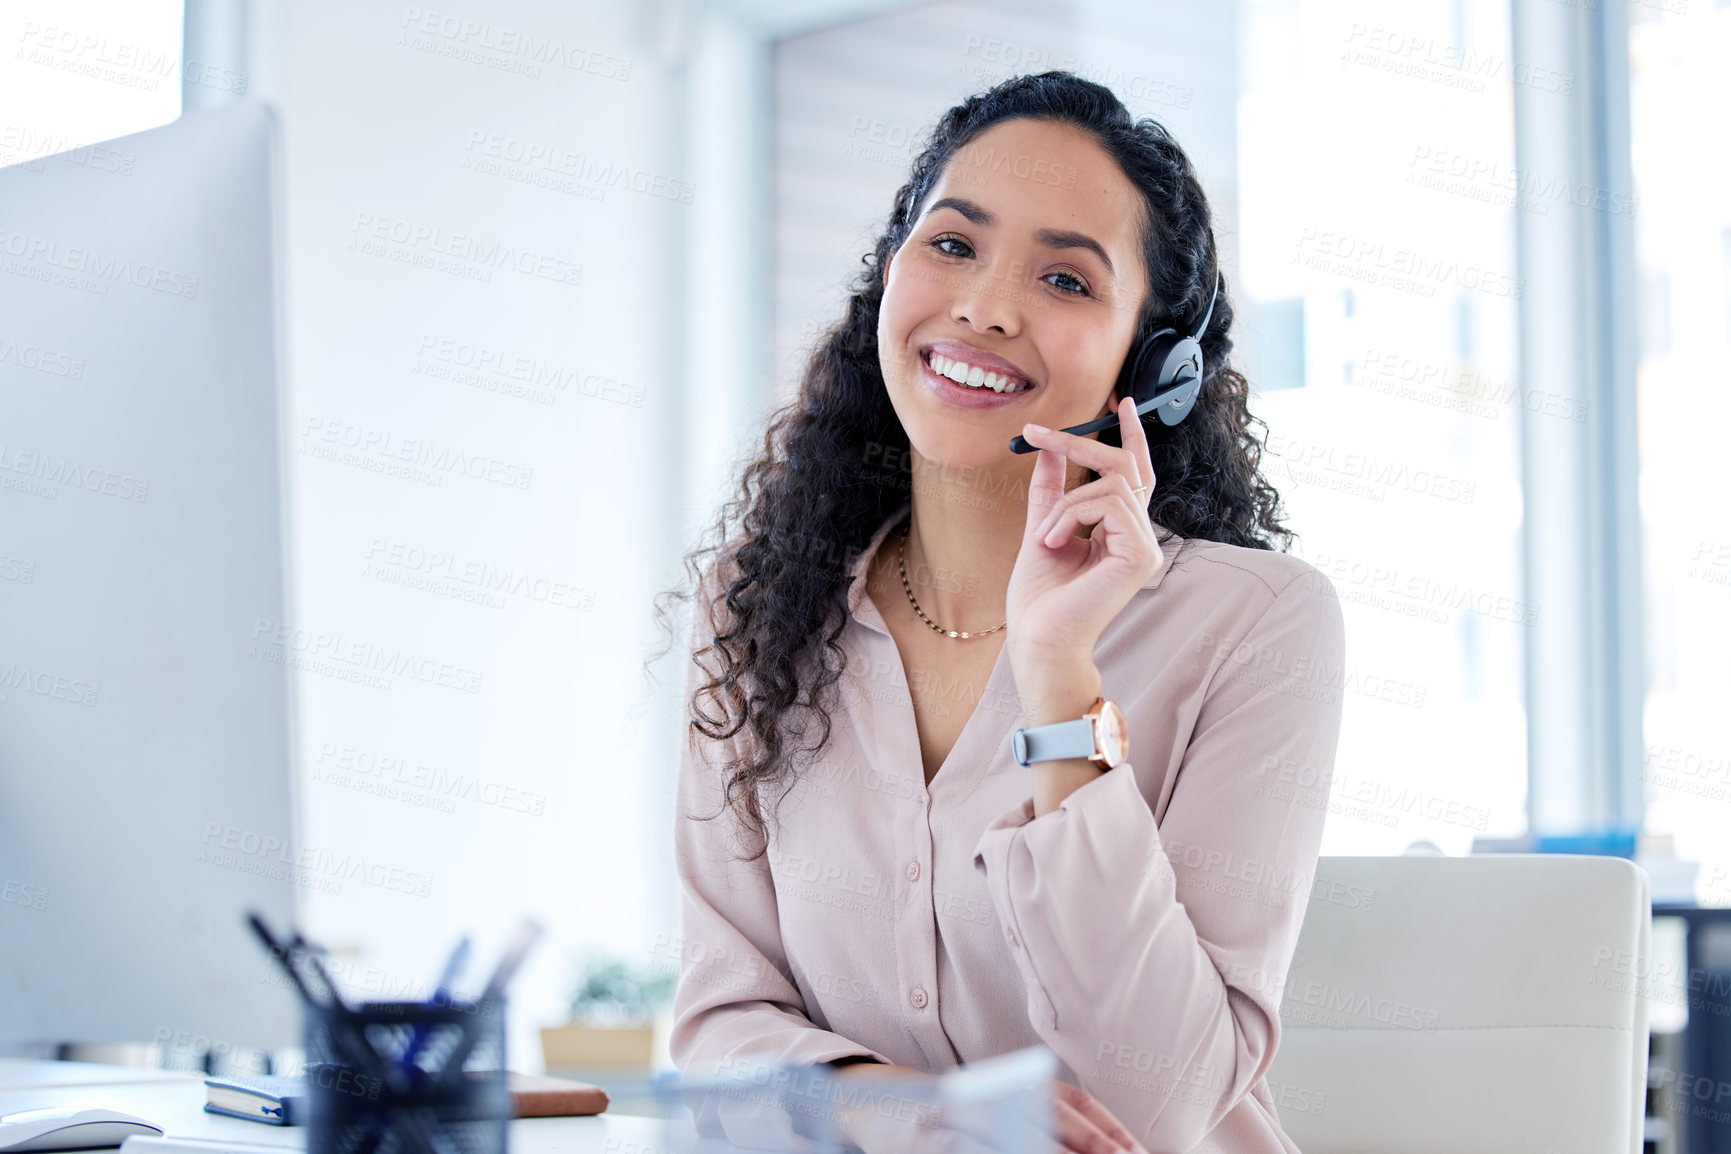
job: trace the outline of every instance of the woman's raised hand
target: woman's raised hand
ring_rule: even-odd
[[[1028,424],[1022,436],[1039,449],[1030,482],[1024,536],[1006,593],[1011,632],[1005,641],[1030,658],[1090,661],[1100,634],[1133,595],[1159,569],[1164,560],[1147,513],[1148,493],[1133,490],[1156,483],[1148,442],[1132,398],[1125,397],[1118,406],[1122,447],[1116,448],[1082,436]],[[1068,492],[1064,490],[1068,457],[1098,473],[1099,477]],[[1094,526],[1086,539],[1075,535],[1082,525]]]

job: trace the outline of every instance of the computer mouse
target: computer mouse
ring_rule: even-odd
[[[128,1137],[135,1135],[161,1136],[163,1129],[141,1118],[118,1111],[96,1108],[52,1107],[13,1113],[0,1117],[0,1154],[28,1151],[46,1151],[117,1147]]]

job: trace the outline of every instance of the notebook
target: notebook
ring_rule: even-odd
[[[305,1080],[300,1077],[261,1075],[235,1075],[206,1078],[207,1098],[205,1112],[243,1118],[269,1124],[295,1126],[306,1125]],[[507,1087],[512,1096],[514,1117],[537,1117],[589,1115],[603,1113],[610,1101],[604,1089],[588,1083],[555,1077],[507,1072]]]
[[[519,1118],[600,1114],[609,1105],[609,1097],[601,1087],[579,1081],[555,1077],[507,1072],[507,1086],[513,1098],[514,1116]]]
[[[256,1074],[213,1077],[205,1079],[207,1100],[204,1108],[205,1112],[243,1118],[276,1125],[301,1125],[305,1124],[305,1078]]]

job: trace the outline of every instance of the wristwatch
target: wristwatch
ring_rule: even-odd
[[[1012,753],[1018,765],[1029,766],[1033,762],[1084,757],[1101,764],[1106,769],[1114,768],[1126,759],[1128,747],[1126,720],[1118,706],[1102,697],[1098,697],[1081,719],[1016,729],[1012,733]]]

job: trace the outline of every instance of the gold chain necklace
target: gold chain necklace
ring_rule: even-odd
[[[976,632],[945,630],[929,619],[920,608],[915,599],[906,573],[905,556],[905,547],[908,536],[904,533],[898,539],[898,556],[901,581],[909,601],[918,617],[935,631],[950,638],[968,639],[985,636],[1003,629],[1007,625],[1007,621],[992,629]]]

